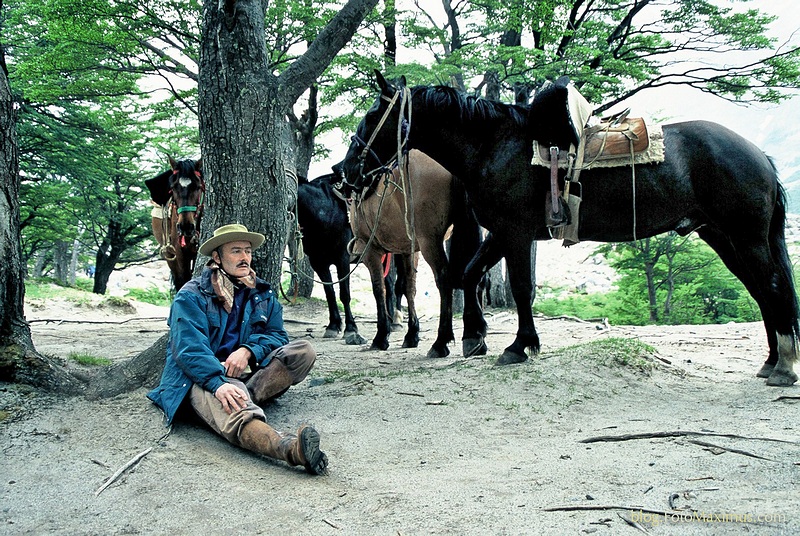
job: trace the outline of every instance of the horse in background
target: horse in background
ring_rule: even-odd
[[[448,343],[454,340],[452,321],[453,288],[461,288],[461,277],[467,262],[479,247],[479,229],[459,182],[453,175],[424,153],[412,150],[394,169],[386,168],[375,174],[369,184],[355,185],[345,173],[346,190],[354,188],[363,192],[350,204],[350,223],[356,240],[353,253],[363,257],[363,261],[369,270],[377,309],[377,332],[372,342],[372,348],[384,350],[388,348],[390,327],[385,298],[386,291],[382,275],[381,257],[392,252],[398,265],[403,268],[406,278],[405,294],[407,299],[408,329],[403,341],[402,347],[417,347],[419,342],[419,322],[415,308],[416,276],[419,251],[432,269],[440,298],[439,323],[437,337],[428,353],[428,357],[443,357],[449,355]],[[453,227],[449,259],[444,248],[446,234]],[[473,350],[473,354],[485,352],[485,346]]]
[[[297,198],[297,219],[301,230],[303,253],[308,256],[310,265],[322,282],[328,308],[329,320],[322,338],[337,338],[342,331],[342,318],[339,310],[330,266],[335,266],[338,279],[340,299],[345,317],[343,338],[347,344],[362,344],[366,341],[359,335],[357,325],[351,309],[350,266],[353,259],[348,250],[348,245],[354,237],[348,219],[348,210],[346,200],[333,185],[340,180],[332,173],[309,181],[303,177],[298,177]],[[402,269],[391,270],[391,266],[386,266],[384,279],[387,289],[392,289],[387,294],[388,309],[396,324],[399,320],[399,308],[401,295],[397,294],[396,283],[404,280]],[[298,277],[312,277],[312,274],[299,273]]]
[[[191,279],[199,247],[200,222],[202,217],[205,188],[202,172],[202,158],[196,161],[188,159],[177,161],[169,156],[170,169],[145,182],[155,206],[151,214],[152,218],[151,222],[154,236],[161,247],[160,254],[166,260],[171,273],[173,285],[176,292]]]
[[[663,163],[636,164],[634,177],[630,166],[586,169],[581,173],[582,199],[578,236],[581,240],[620,242],[645,238],[673,230],[684,236],[694,231],[712,248],[760,306],[770,353],[757,376],[767,378],[767,385],[788,386],[798,381],[792,365],[797,360],[800,329],[797,295],[785,240],[786,194],[771,160],[752,143],[721,125],[704,121],[693,121],[662,125],[665,153]],[[345,174],[360,178],[375,165],[382,166],[407,149],[420,149],[454,173],[463,183],[480,224],[491,232],[465,274],[465,301],[478,301],[474,289],[483,270],[505,257],[519,319],[517,337],[498,360],[498,364],[518,363],[527,359],[526,348],[538,353],[541,344],[533,322],[530,250],[532,240],[550,239],[544,200],[551,196],[551,170],[531,164],[534,142],[564,151],[579,143],[579,136],[568,113],[568,80],[561,79],[538,92],[530,106],[513,106],[471,97],[445,86],[406,87],[404,78],[395,86],[377,72],[380,94],[359,125],[344,162]],[[465,337],[485,337],[486,324],[470,317],[465,303]]]

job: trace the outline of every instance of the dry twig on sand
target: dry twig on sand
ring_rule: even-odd
[[[580,440],[579,443],[614,442],[633,440],[675,437],[703,436],[712,437],[722,437],[734,439],[757,440],[783,443],[794,444],[798,443],[794,441],[771,438],[744,436],[733,434],[716,433],[712,432],[682,431],[664,431],[662,432],[652,432],[628,434],[613,436],[598,436]]]
[[[152,446],[144,451],[138,454],[133,458],[121,467],[99,488],[95,491],[95,496],[97,496],[110,485],[125,471],[137,463],[152,450]]]

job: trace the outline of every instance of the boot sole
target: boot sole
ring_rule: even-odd
[[[319,434],[313,427],[306,427],[301,431],[299,439],[303,457],[307,461],[304,465],[307,472],[314,475],[327,475],[328,458],[319,448],[320,438]]]

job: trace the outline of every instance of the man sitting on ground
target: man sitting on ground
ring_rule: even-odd
[[[268,425],[261,405],[281,395],[291,386],[303,380],[315,362],[316,352],[307,340],[290,341],[283,325],[282,307],[268,284],[251,269],[252,251],[262,245],[265,238],[262,234],[249,232],[244,225],[232,224],[219,227],[210,239],[200,246],[199,253],[212,257],[201,274],[190,281],[177,293],[169,315],[170,332],[165,366],[160,384],[146,396],[165,412],[167,424],[171,424],[179,407],[187,398],[195,413],[217,433],[233,444],[265,456],[285,461],[291,465],[302,465],[310,474],[327,474],[327,457],[319,448],[320,435],[312,426],[302,425],[295,434],[281,434]]]

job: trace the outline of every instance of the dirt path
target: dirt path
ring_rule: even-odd
[[[517,316],[505,311],[490,315],[489,357],[462,359],[459,344],[448,359],[428,360],[424,356],[435,335],[435,317],[426,312],[420,349],[398,349],[402,334],[393,334],[389,352],[377,352],[321,338],[326,310],[319,304],[286,307],[287,326],[293,337],[310,337],[320,355],[310,378],[267,409],[272,425],[291,431],[304,419],[315,423],[331,461],[331,475],[320,479],[235,449],[201,427],[182,422],[167,434],[158,411],[144,398],[145,389],[101,402],[38,396],[19,386],[0,385],[0,407],[6,418],[0,423],[2,534],[196,534],[200,533],[333,535],[338,534],[638,534],[634,521],[650,534],[800,534],[800,439],[796,427],[800,413],[798,388],[769,388],[754,376],[766,352],[761,324],[659,327],[610,327],[557,319],[536,319],[543,345],[542,354],[520,365],[496,368],[492,361],[513,338]],[[134,355],[164,333],[166,309],[138,305],[135,315],[51,302],[27,317],[129,322],[121,324],[32,323],[37,348],[59,356],[78,348],[118,359]],[[621,364],[577,344],[619,337],[639,340],[653,346],[657,354]],[[96,491],[119,468],[147,449],[153,449],[98,495]],[[591,437],[667,433],[672,436],[586,443]],[[374,335],[373,315],[363,312],[358,315],[364,337]],[[683,511],[653,519],[648,511]],[[371,303],[363,301],[358,309],[369,312]]]

